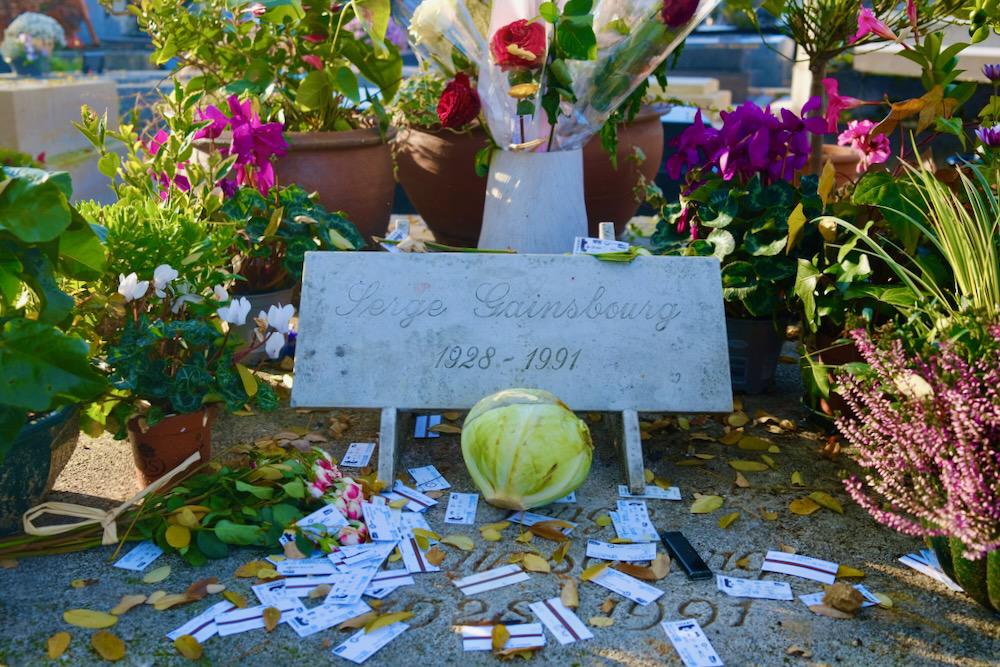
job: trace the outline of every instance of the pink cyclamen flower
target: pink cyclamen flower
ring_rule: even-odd
[[[853,44],[870,35],[874,34],[884,39],[889,40],[898,41],[898,36],[884,23],[877,18],[870,8],[862,7],[858,17],[858,32],[849,40],[849,44]]]
[[[839,95],[839,85],[837,80],[832,78],[826,78],[822,82],[827,94],[827,109],[826,113],[827,131],[828,133],[836,132],[840,115],[843,111],[859,107],[865,104],[864,100]]]
[[[339,529],[336,538],[339,544],[343,546],[361,544],[365,542],[368,536],[366,525],[358,521],[350,521],[348,525]]]
[[[891,155],[891,148],[889,140],[884,134],[872,135],[872,130],[876,125],[870,120],[850,121],[847,130],[838,136],[838,145],[849,146],[862,157],[856,169],[858,173],[865,173],[872,165],[886,163]]]
[[[917,22],[918,18],[917,8],[915,0],[907,0],[906,13],[911,26],[914,32],[916,33],[918,28]]]

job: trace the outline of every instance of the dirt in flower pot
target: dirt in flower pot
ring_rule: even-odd
[[[137,417],[128,422],[128,437],[132,448],[139,484],[144,488],[181,464],[196,451],[202,455],[199,463],[207,463],[211,456],[211,429],[214,418],[214,408],[205,408],[197,412],[179,415],[171,415],[154,425],[144,429],[142,419]]]

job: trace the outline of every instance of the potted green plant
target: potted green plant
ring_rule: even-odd
[[[68,202],[72,187],[67,173],[52,173],[30,168],[0,167],[0,377],[4,378],[0,386],[0,534],[18,528],[21,514],[47,493],[74,451],[79,431],[78,406],[102,394],[107,386],[103,377],[91,363],[88,343],[73,331],[75,299],[60,286],[67,280],[89,280],[101,275],[105,268],[105,252],[96,234]]]
[[[665,203],[657,187],[651,186],[646,198],[660,208],[660,220],[651,242],[655,253],[718,257],[721,263],[734,390],[753,393],[761,392],[772,382],[784,337],[785,326],[791,318],[798,255],[810,256],[819,244],[819,231],[805,222],[821,214],[826,193],[820,193],[817,176],[798,177],[808,161],[809,135],[823,131],[825,120],[808,115],[819,106],[815,100],[804,107],[802,117],[786,110],[780,116],[749,102],[730,112],[722,112],[723,125],[719,131],[704,124],[699,113],[694,124],[679,137],[676,150],[666,164],[673,178],[686,174],[680,204]]]
[[[140,26],[152,39],[157,64],[173,63],[197,75],[181,84],[187,94],[205,95],[206,104],[234,94],[253,99],[262,123],[281,123],[288,141],[274,167],[278,181],[320,193],[320,202],[330,210],[344,210],[367,238],[385,231],[391,210],[394,186],[388,141],[392,136],[383,105],[393,97],[402,77],[402,61],[396,45],[386,38],[390,23],[390,0],[352,0],[341,3],[302,2],[295,0],[262,3],[213,0],[180,5],[172,0],[147,0],[131,3]]]
[[[0,54],[7,63],[19,76],[32,77],[41,77],[48,74],[53,51],[57,47],[65,45],[66,39],[64,30],[56,20],[44,14],[33,12],[25,12],[16,17],[5,29],[0,44]]]

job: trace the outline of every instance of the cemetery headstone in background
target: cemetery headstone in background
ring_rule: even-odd
[[[463,254],[309,253],[306,257],[292,401],[298,407],[382,408],[379,476],[389,482],[394,478],[402,411],[430,409],[469,409],[485,395],[511,387],[547,389],[577,411],[614,411],[622,413],[621,449],[628,485],[640,492],[644,485],[637,412],[728,412],[733,408],[719,264],[714,258],[640,257],[630,263],[603,262],[588,256]]]

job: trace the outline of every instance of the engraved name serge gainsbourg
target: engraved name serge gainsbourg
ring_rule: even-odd
[[[473,315],[479,319],[561,320],[598,319],[631,321],[642,320],[654,322],[654,331],[661,332],[682,313],[679,304],[674,302],[632,301],[611,298],[604,286],[595,287],[589,297],[582,299],[574,297],[567,299],[544,297],[539,294],[518,297],[509,281],[482,282],[475,289]],[[396,296],[383,296],[381,281],[362,281],[350,285],[346,291],[347,302],[336,307],[334,312],[341,317],[396,317],[399,327],[405,329],[421,317],[436,318],[445,314],[449,308],[441,299],[412,299]]]

